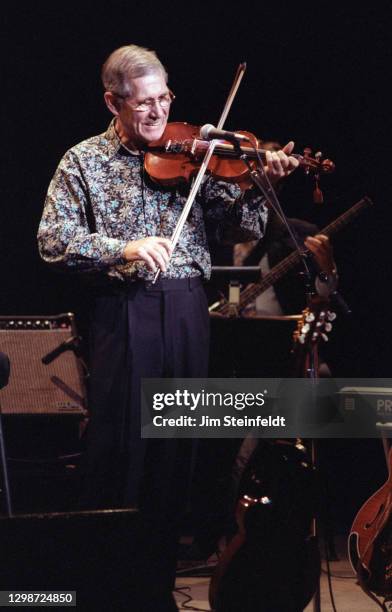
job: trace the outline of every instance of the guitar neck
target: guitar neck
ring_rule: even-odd
[[[241,292],[238,310],[240,311],[250,304],[267,289],[272,286],[288,272],[300,264],[301,257],[298,251],[294,251],[275,266],[259,281],[250,284]],[[330,237],[344,227],[364,209],[373,204],[372,200],[365,196],[336,219],[319,232]],[[214,311],[227,316],[229,304],[224,303]]]

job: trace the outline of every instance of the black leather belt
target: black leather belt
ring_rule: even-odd
[[[165,279],[167,278],[158,279],[154,285],[151,281],[136,281],[136,285],[142,285],[148,291],[188,291],[193,289],[202,285],[202,281],[200,276],[195,277],[180,279]]]

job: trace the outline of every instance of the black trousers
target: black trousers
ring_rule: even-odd
[[[158,531],[165,551],[165,569],[168,573],[168,579],[172,580],[175,563],[174,532],[178,529],[179,519],[187,497],[191,451],[191,441],[186,439],[140,439],[140,382],[143,377],[205,377],[208,371],[209,323],[207,301],[200,278],[164,280],[150,286],[143,282],[131,283],[127,289],[114,290],[94,299],[90,330],[90,375],[89,400],[91,412],[83,471],[81,502],[82,508],[100,508],[138,506]]]

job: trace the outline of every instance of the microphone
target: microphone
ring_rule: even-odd
[[[76,352],[80,340],[80,336],[72,336],[60,344],[54,349],[45,355],[41,360],[43,364],[47,365],[56,359],[59,355],[68,350],[72,350]]]
[[[237,133],[229,131],[219,129],[210,124],[204,124],[200,129],[200,137],[204,140],[210,140],[217,139],[231,141],[235,143],[239,141],[249,141],[248,137],[244,135]]]

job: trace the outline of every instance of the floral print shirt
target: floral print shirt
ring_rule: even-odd
[[[50,184],[38,233],[39,250],[42,258],[48,263],[79,272],[95,272],[122,280],[151,279],[155,276],[142,261],[126,262],[122,255],[127,242],[150,236],[161,236],[170,238],[186,200],[189,187],[163,187],[151,181],[144,171],[143,155],[132,154],[122,146],[112,121],[106,132],[86,140],[70,149],[63,157]],[[262,237],[267,216],[263,197],[252,189],[242,193],[238,186],[209,178],[204,180],[163,278],[185,278],[195,276],[209,278],[211,266],[207,238],[231,243]]]

